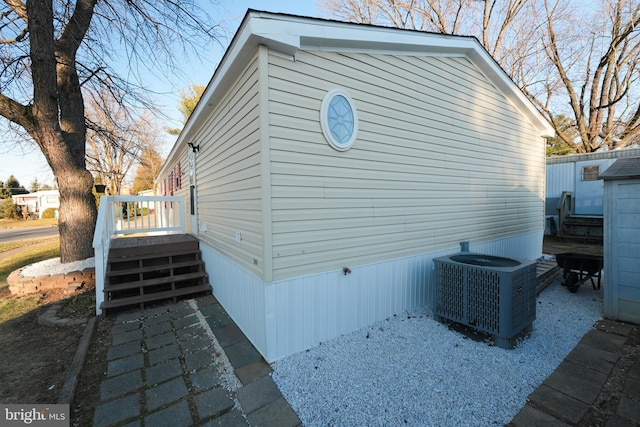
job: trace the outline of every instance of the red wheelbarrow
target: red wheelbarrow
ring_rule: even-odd
[[[563,253],[555,255],[556,261],[559,267],[563,269],[563,278],[561,282],[562,286],[566,286],[570,292],[575,293],[581,285],[590,280],[594,290],[599,290],[601,283],[601,271],[603,267],[603,257],[599,256],[576,253]],[[597,283],[593,280],[597,277]]]

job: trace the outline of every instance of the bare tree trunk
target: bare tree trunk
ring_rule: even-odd
[[[50,155],[48,160],[57,179],[60,193],[60,213],[59,222],[61,262],[66,263],[94,256],[92,244],[97,215],[96,210],[95,198],[92,192],[93,178],[89,172],[82,166],[53,159],[57,155]]]
[[[80,86],[75,67],[75,53],[88,26],[85,13],[92,10],[94,1],[78,2],[73,23],[68,26],[57,45],[54,40],[54,31],[52,2],[45,0],[30,0],[27,5],[34,91],[31,126],[25,127],[40,147],[57,179],[60,195],[60,215],[59,222],[61,262],[66,263],[87,258],[93,256],[92,242],[96,219],[95,199],[92,193],[93,179],[85,166],[85,140],[84,107]]]

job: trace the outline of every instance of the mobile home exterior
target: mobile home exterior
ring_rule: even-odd
[[[534,260],[541,255],[544,225],[545,141],[554,131],[474,38],[433,34],[249,10],[200,101],[173,148],[157,181],[161,184],[191,152],[190,167],[181,167],[181,182],[189,183],[193,204],[190,230],[200,241],[213,293],[268,362],[275,360],[398,313],[430,303],[433,280],[432,258],[456,251],[461,241],[469,241],[474,251]]]

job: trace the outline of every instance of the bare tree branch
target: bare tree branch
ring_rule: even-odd
[[[178,71],[180,52],[197,52],[196,48],[217,38],[217,26],[212,24],[208,14],[192,0],[30,0],[25,3],[19,0],[5,0],[0,9],[0,116],[8,120],[10,132],[27,132],[43,153],[55,176],[61,193],[61,201],[59,225],[62,263],[92,256],[91,237],[95,223],[96,208],[92,191],[93,179],[85,164],[99,157],[92,153],[86,158],[87,131],[109,143],[111,157],[136,158],[137,150],[126,146],[128,138],[141,138],[138,129],[127,133],[123,129],[133,115],[127,109],[152,104],[139,70],[154,70],[159,76]],[[110,126],[97,127],[100,121],[85,117],[85,98],[94,99],[101,93],[108,94],[113,103],[104,107],[113,108],[117,105],[122,115],[107,122]],[[117,73],[112,64],[120,60],[123,50],[129,61],[129,71],[124,75]],[[128,170],[123,167],[117,171],[124,174]]]
[[[320,5],[341,19],[378,24],[388,24],[414,29],[475,36],[554,126],[560,138],[579,153],[622,145],[634,141],[640,119],[640,3],[636,0],[604,0],[586,3],[567,0],[324,0]],[[557,116],[569,117],[573,120],[554,120]]]
[[[34,126],[31,108],[21,104],[1,93],[0,94],[0,114],[8,120],[18,124],[28,130],[33,130]]]

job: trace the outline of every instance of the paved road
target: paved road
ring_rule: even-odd
[[[0,243],[4,243],[13,241],[37,239],[51,238],[59,235],[58,226],[48,226],[46,227],[30,227],[10,228],[0,229]]]

